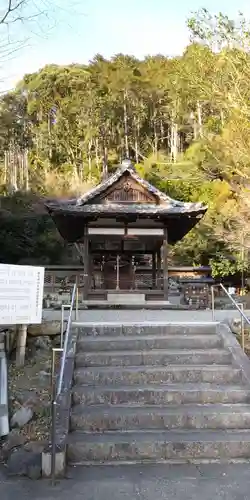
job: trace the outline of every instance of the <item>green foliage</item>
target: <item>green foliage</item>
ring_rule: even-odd
[[[185,238],[172,249],[172,259],[181,264],[211,264],[215,276],[233,272],[243,265],[240,249],[243,230],[246,250],[250,248],[249,210],[247,188],[250,184],[250,127],[249,82],[250,78],[249,25],[240,13],[234,22],[223,14],[211,15],[205,8],[192,15],[188,21],[192,42],[180,57],[170,59],[159,55],[140,61],[133,57],[119,54],[108,60],[98,54],[88,65],[73,64],[66,66],[48,65],[35,73],[26,75],[14,91],[3,96],[0,102],[0,157],[1,193],[8,194],[9,185],[24,190],[24,177],[32,195],[20,194],[2,199],[0,218],[2,229],[0,236],[2,262],[16,262],[20,259],[48,259],[52,262],[60,260],[63,251],[59,237],[45,214],[34,215],[35,196],[40,195],[65,197],[76,195],[100,180],[107,167],[111,173],[121,159],[128,156],[133,160],[140,175],[173,198],[185,201],[202,201],[209,206],[206,216]],[[24,169],[22,162],[13,167],[17,157],[27,154],[28,164]]]
[[[36,204],[43,203],[34,195],[20,194],[16,194],[10,197],[5,197],[1,199],[2,210],[0,210],[0,261],[3,263],[33,262],[44,264],[57,263],[63,256],[64,249],[62,240],[59,236],[50,217],[36,208]]]
[[[237,263],[238,262],[228,258],[226,258],[224,254],[218,252],[215,256],[214,258],[209,260],[209,265],[211,266],[212,272],[212,276],[216,278],[220,277],[229,276],[235,274],[238,270],[239,272],[239,267]]]

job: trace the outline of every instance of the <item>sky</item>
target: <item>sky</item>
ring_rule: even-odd
[[[214,14],[220,11],[227,14],[231,19],[237,17],[237,11],[242,11],[246,17],[250,19],[250,0],[174,0],[32,0],[48,4],[46,15],[39,16],[28,22],[20,24],[16,23],[8,28],[8,36],[12,41],[25,40],[23,48],[0,61],[0,91],[11,88],[27,73],[33,72],[47,64],[55,63],[60,65],[74,63],[87,63],[95,54],[99,53],[108,58],[117,53],[125,53],[141,58],[147,55],[162,54],[170,56],[181,54],[183,50],[189,41],[189,34],[186,25],[186,20],[192,12],[204,7]],[[7,35],[0,26],[0,43],[3,36]],[[0,13],[7,1],[0,0]]]

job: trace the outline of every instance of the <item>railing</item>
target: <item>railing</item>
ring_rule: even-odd
[[[250,320],[246,315],[244,312],[244,307],[243,303],[237,303],[234,299],[226,289],[222,283],[217,284],[219,285],[212,285],[211,288],[211,298],[212,318],[213,322],[215,319],[215,294],[214,292],[216,287],[217,287],[221,288],[226,295],[230,300],[231,302],[236,308],[239,311],[241,320],[241,346],[244,352],[245,348],[245,344],[244,327],[244,322],[246,322],[250,327]]]
[[[65,369],[66,360],[70,339],[73,310],[75,305],[75,319],[77,319],[78,311],[78,294],[77,285],[75,282],[73,289],[70,304],[65,305],[62,307],[61,326],[61,332],[60,349],[52,349],[52,372],[51,376],[52,380],[52,392],[51,435],[51,443],[52,447],[51,452],[51,474],[52,484],[55,484],[56,460],[56,426],[57,408],[58,402],[63,390],[63,384]],[[59,377],[58,378],[58,385],[57,380],[55,365],[56,363],[56,355],[57,351],[61,353]],[[69,313],[65,335],[63,339],[64,325],[64,312],[66,308],[69,308]]]

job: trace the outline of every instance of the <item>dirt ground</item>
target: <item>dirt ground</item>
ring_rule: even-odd
[[[25,366],[21,368],[16,367],[14,362],[10,362],[9,369],[9,409],[10,417],[23,405],[30,405],[34,413],[33,419],[20,429],[20,433],[24,434],[29,440],[33,441],[37,440],[46,442],[49,438],[50,421],[51,383],[51,357],[49,351],[40,350],[34,357],[27,356]]]
[[[9,411],[10,421],[12,416],[17,410],[23,406],[31,408],[33,413],[32,419],[25,425],[18,430],[19,434],[23,437],[23,442],[37,442],[46,444],[50,440],[51,418],[52,382],[51,378],[52,358],[52,348],[54,345],[48,337],[32,338],[28,338],[25,367],[16,367],[14,357],[9,362],[8,372],[9,390]],[[59,366],[59,354],[55,368],[58,370]]]

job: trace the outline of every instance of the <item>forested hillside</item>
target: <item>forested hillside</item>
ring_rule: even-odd
[[[213,16],[203,9],[188,20],[192,40],[180,58],[169,58],[158,55],[140,61],[130,56],[119,54],[109,61],[98,55],[87,65],[47,66],[34,74],[26,75],[13,91],[3,96],[0,102],[0,142],[2,209],[0,213],[2,229],[0,233],[0,257],[2,261],[18,262],[21,258],[60,263],[60,240],[41,209],[41,197],[72,196],[88,189],[125,157],[131,157],[142,176],[173,197],[187,201],[202,200],[210,206],[206,217],[186,238],[172,249],[173,262],[185,264],[212,264],[214,273],[223,274],[248,266],[248,251],[250,244],[249,203],[250,151],[250,28],[241,14],[235,23],[221,14]]]

